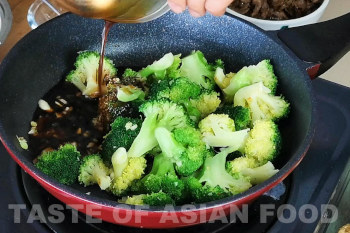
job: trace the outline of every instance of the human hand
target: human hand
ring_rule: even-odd
[[[226,10],[226,8],[234,1],[232,0],[168,0],[168,3],[173,12],[178,13],[179,13],[183,12],[188,6],[190,14],[195,17],[200,17],[205,15],[206,12],[208,12],[215,16],[220,16],[224,14]]]

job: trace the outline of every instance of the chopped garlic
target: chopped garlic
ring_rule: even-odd
[[[128,124],[127,122],[125,126],[126,130],[132,130],[133,131],[137,129],[138,125],[136,124],[131,123],[133,122],[128,122]]]
[[[65,99],[61,98],[60,97],[59,101],[64,104],[66,105],[68,103]]]
[[[131,130],[133,131],[137,129],[138,125],[136,124],[135,124],[131,126],[130,129]]]
[[[28,134],[33,135],[37,134],[37,132],[36,128],[31,128],[31,129],[28,133]]]
[[[132,122],[127,122],[125,126],[126,130],[130,130],[133,125]]]
[[[28,150],[28,145],[26,139],[23,137],[19,137],[16,135],[17,138],[22,149],[27,150]]]
[[[95,144],[96,143],[90,142],[89,142],[87,146],[87,148],[92,148]]]
[[[89,195],[92,193],[90,192],[85,193],[88,195]]]
[[[53,111],[49,104],[44,100],[40,99],[38,103],[39,107],[43,110],[46,111],[51,112]]]
[[[38,133],[37,130],[37,122],[33,121],[30,122],[31,127],[30,132],[29,130],[28,134],[33,135],[37,134]]]
[[[59,107],[63,107],[63,106],[60,102],[56,101],[55,100],[55,104],[59,106]]]

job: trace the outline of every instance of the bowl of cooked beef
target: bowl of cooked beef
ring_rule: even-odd
[[[227,13],[244,19],[266,30],[277,30],[288,27],[294,27],[318,22],[325,10],[330,0],[235,0],[227,9]]]

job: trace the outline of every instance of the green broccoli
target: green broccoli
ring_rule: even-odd
[[[259,163],[259,165],[262,165],[269,161],[272,161],[278,154],[281,148],[281,135],[277,125],[273,121],[269,120],[265,121],[257,120],[259,121],[254,122],[254,126],[250,132],[245,145],[245,150],[246,156],[252,158],[256,159]]]
[[[81,162],[81,156],[79,152],[74,145],[70,144],[66,144],[57,150],[45,152],[39,156],[35,166],[39,169],[44,173],[60,182],[60,183],[69,185],[77,181],[79,174],[79,170]]]
[[[182,59],[182,64],[180,68],[180,76],[188,78],[192,81],[202,86],[203,88],[208,89],[214,89],[215,85],[214,78],[215,72],[217,67],[222,67],[223,65],[221,60],[217,60],[215,64],[209,64],[201,51],[193,51],[190,55]]]
[[[120,196],[126,193],[130,188],[134,181],[140,179],[144,174],[147,163],[146,159],[143,156],[131,158],[128,156],[125,148],[120,148],[113,154],[112,159],[113,172],[112,177],[112,182],[108,190],[112,192],[115,196]]]
[[[275,121],[287,116],[289,112],[289,108],[290,106],[288,102],[281,96],[275,96],[271,95],[270,89],[264,86],[262,82],[259,82],[246,87],[240,89],[236,94],[234,98],[234,106],[239,106],[248,107],[250,110],[253,123],[257,120],[273,120]]]
[[[189,99],[195,98],[200,95],[201,91],[201,87],[193,82],[186,78],[177,78],[175,79],[170,79],[162,80],[159,82],[154,84],[151,88],[150,93],[150,97],[148,98],[153,98],[157,99],[164,98],[168,99],[176,103],[183,103],[188,102]]]
[[[192,124],[192,123],[185,111],[183,107],[165,99],[148,100],[140,106],[140,111],[146,116],[143,122],[139,133],[133,142],[127,154],[131,157],[138,157],[146,153],[151,150],[158,145],[154,132],[157,127],[164,127],[171,131],[176,128],[184,127]]]
[[[188,200],[193,201],[197,203],[201,203],[213,201],[217,200],[233,195],[243,192],[247,190],[252,186],[248,177],[238,173],[231,176],[225,169],[226,157],[229,151],[225,150],[212,157],[207,158],[203,167],[198,176],[191,176],[184,179],[185,189],[185,193]]]
[[[198,179],[193,176],[189,176],[189,177],[184,178],[185,190],[185,194],[188,200],[188,202],[203,203],[217,200],[225,198],[232,195],[230,192],[228,192],[224,189],[218,186],[212,187],[208,185],[203,185]]]
[[[249,177],[250,181],[253,185],[259,184],[265,181],[270,178],[274,175],[280,170],[276,169],[275,169],[274,165],[269,161],[264,165],[254,168],[250,168],[242,169],[241,174],[247,177]]]
[[[151,171],[145,177],[138,181],[138,190],[133,189],[135,191],[148,194],[155,193],[162,191],[171,197],[172,199],[177,200],[181,198],[183,193],[184,187],[183,181],[178,178],[175,171],[173,162],[167,157],[162,154],[159,154],[154,157],[153,165]]]
[[[133,78],[140,77],[140,76],[139,72],[135,71],[130,68],[129,68],[125,69],[125,70],[122,76],[124,78]]]
[[[144,101],[145,95],[144,91],[140,88],[136,87],[132,85],[121,85],[117,87],[117,99],[122,102],[128,102],[133,101],[139,99]]]
[[[102,159],[99,155],[95,154],[91,155],[89,155],[84,157],[82,163],[80,167],[80,173],[78,178],[79,182],[85,186],[88,186],[94,184],[98,184],[102,191],[109,187],[111,183],[111,179],[109,175],[110,173],[109,169],[104,163]]]
[[[185,176],[189,176],[201,167],[205,159],[209,152],[206,148],[205,144],[201,140],[201,136],[200,132],[195,129],[191,127],[177,128],[172,132],[167,129],[163,127],[158,127],[155,131],[155,136],[158,142],[163,154],[170,159],[175,164],[176,170],[180,175]]]
[[[174,55],[174,61],[172,65],[168,68],[166,72],[166,76],[169,78],[177,78],[181,77],[180,73],[180,69],[179,68],[181,64],[182,60],[181,59],[181,54],[177,54],[179,55]]]
[[[199,178],[199,182],[209,186],[213,188],[217,186],[229,193],[233,194],[237,194],[243,192],[247,190],[252,186],[250,182],[249,178],[246,177],[240,174],[236,174],[232,177],[226,170],[226,159],[227,155],[232,151],[229,150],[223,150],[217,154],[213,157],[209,157],[206,159]]]
[[[213,112],[220,105],[221,101],[219,97],[218,98],[219,93],[201,88],[201,86],[191,81],[187,78],[178,78],[174,79],[169,79],[163,80],[153,85],[150,91],[150,98],[153,99],[165,98],[170,100],[178,104],[182,104],[185,107],[188,114],[192,120],[196,121],[205,116]]]
[[[214,79],[216,83],[219,87],[222,90],[226,88],[230,83],[231,79],[233,79],[235,73],[230,73],[226,75],[225,74],[223,68],[219,67],[218,67],[215,72]]]
[[[226,164],[227,171],[232,175],[236,173],[241,173],[243,169],[250,168],[255,168],[259,166],[259,162],[255,159],[250,157],[242,156],[237,158],[236,158],[231,161],[228,161]]]
[[[230,105],[224,105],[220,107],[215,111],[215,114],[227,114],[230,118],[234,120],[235,126],[235,128],[237,131],[249,128],[251,124],[251,119],[250,112],[249,108],[241,107],[243,106],[238,106],[234,107]]]
[[[117,200],[121,203],[123,203],[133,205],[140,205],[159,206],[164,206],[168,204],[172,205],[175,203],[174,202],[170,196],[165,193],[161,191],[156,193],[146,194],[134,195],[130,197],[129,196],[122,199],[123,200]]]
[[[163,79],[169,77],[169,78],[173,78],[178,77],[178,73],[177,69],[180,64],[181,60],[180,58],[181,54],[175,56],[171,53],[167,53],[169,54],[164,55],[160,60],[156,61],[152,64],[143,69],[139,72],[141,76],[142,77],[147,78],[152,75],[158,80]]]
[[[221,102],[218,92],[208,90],[204,90],[198,97],[191,99],[190,100],[190,105],[194,108],[198,110],[200,114],[200,117],[203,118],[216,111],[216,110],[219,106]]]
[[[230,174],[234,176],[235,174],[239,173],[249,178],[250,182],[254,185],[261,183],[268,179],[277,173],[278,171],[273,165],[270,161],[265,164],[261,166],[259,162],[253,158],[244,156],[242,156],[231,161],[227,162],[227,169]]]
[[[67,75],[66,81],[73,83],[76,87],[80,89],[84,95],[91,97],[95,97],[99,92],[98,80],[97,75],[98,77],[98,71],[100,56],[97,52],[88,51],[84,51],[79,53],[75,63],[75,70],[73,70]],[[103,66],[103,71],[102,76],[106,79],[112,78],[116,76],[117,70],[114,65],[112,60],[108,59],[109,58],[104,57]]]
[[[264,86],[270,89],[271,93],[275,94],[277,86],[277,78],[274,72],[273,66],[271,65],[270,60],[264,60],[257,64],[258,65],[253,65],[248,67],[244,67],[234,75],[234,76],[230,81],[230,83],[223,91],[228,99],[232,102],[233,98],[237,91],[244,87],[254,84],[254,83],[263,82]]]
[[[132,143],[140,131],[142,123],[142,119],[136,119],[124,117],[117,117],[111,125],[111,129],[109,133],[105,137],[102,143],[102,149],[101,154],[104,160],[107,164],[111,164],[111,158],[114,153],[118,148],[123,147],[129,149]]]
[[[208,145],[214,147],[228,147],[232,152],[238,150],[242,152],[247,138],[248,137],[249,129],[239,131],[235,131],[235,125],[234,121],[228,115],[224,114],[211,114],[199,122],[199,128],[203,138],[203,141]]]

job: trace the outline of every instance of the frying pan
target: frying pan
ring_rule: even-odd
[[[316,105],[309,75],[315,77],[326,70],[350,49],[350,13],[344,16],[329,22],[276,32],[266,32],[240,19],[231,16],[217,17],[207,16],[196,20],[188,14],[177,15],[169,13],[154,21],[143,24],[115,25],[110,34],[106,55],[114,60],[117,67],[143,67],[168,52],[188,54],[193,50],[202,50],[210,62],[219,57],[225,61],[227,71],[237,71],[245,65],[255,64],[264,59],[271,59],[279,80],[278,92],[283,94],[291,103],[291,112],[289,118],[281,122],[280,126],[284,142],[282,152],[274,164],[281,170],[270,179],[241,194],[201,205],[196,205],[186,210],[179,206],[164,208],[153,207],[151,208],[123,205],[116,202],[116,198],[94,188],[88,189],[92,195],[86,195],[87,189],[77,184],[72,186],[63,185],[47,176],[33,166],[32,160],[36,156],[20,148],[16,135],[26,136],[29,129],[29,123],[36,108],[39,99],[71,70],[78,50],[100,50],[100,34],[103,27],[103,21],[87,19],[70,14],[63,15],[41,26],[24,37],[9,53],[0,68],[0,139],[14,160],[49,192],[61,201],[85,213],[106,221],[129,226],[151,228],[170,228],[197,224],[208,220],[219,213],[229,213],[239,207],[252,201],[275,186],[288,176],[301,161],[308,149],[314,132],[316,114],[315,109]]]

